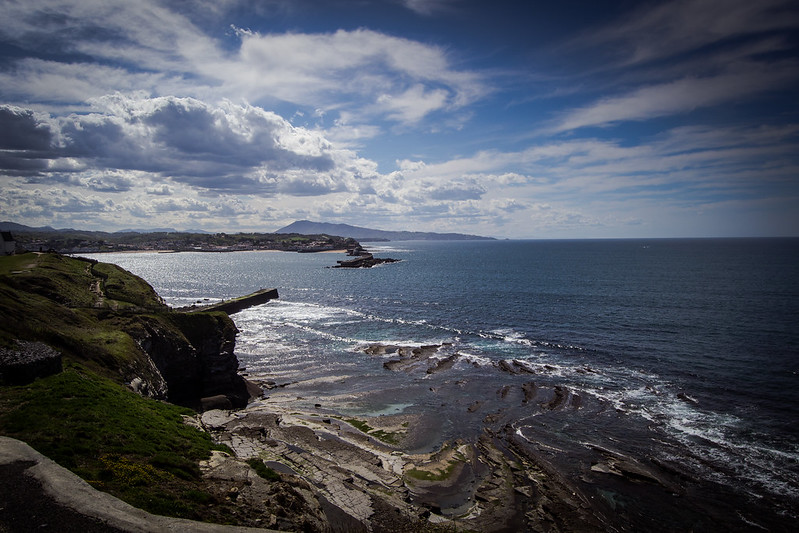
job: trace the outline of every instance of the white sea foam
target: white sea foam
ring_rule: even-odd
[[[399,247],[387,244],[383,244],[379,245],[378,244],[366,243],[366,246],[370,253],[376,254],[383,253],[388,253],[392,252],[397,253],[410,253],[414,251],[405,247]]]
[[[775,494],[799,497],[799,484],[794,473],[780,465],[795,464],[799,461],[799,450],[782,450],[756,443],[739,433],[745,421],[732,414],[706,411],[701,408],[701,403],[680,398],[668,383],[657,383],[623,388],[585,386],[581,390],[611,405],[619,411],[634,416],[638,416],[662,429],[665,433],[678,441],[701,461],[693,467],[706,470],[704,475],[721,483],[729,483],[729,475],[755,483],[764,490]],[[677,460],[685,460],[681,455]],[[716,465],[709,469],[709,465]]]
[[[458,353],[461,357],[461,359],[470,363],[477,364],[480,366],[492,366],[493,360],[488,357],[478,355],[458,350]]]

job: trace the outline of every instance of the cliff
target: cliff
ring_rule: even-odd
[[[143,395],[194,408],[200,408],[204,398],[215,397],[216,406],[244,407],[249,397],[246,382],[237,372],[238,362],[233,352],[237,329],[225,312],[180,313],[170,309],[144,280],[114,265],[59,255],[30,253],[0,259],[0,383],[21,384],[61,370],[63,360],[84,364],[93,371],[126,385]]]

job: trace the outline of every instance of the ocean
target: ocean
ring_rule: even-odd
[[[620,515],[625,528],[680,530],[689,527],[788,530],[799,516],[799,239],[657,239],[639,240],[432,241],[364,243],[376,256],[402,260],[370,269],[330,269],[343,253],[300,254],[276,252],[95,254],[90,257],[117,264],[146,279],[171,306],[218,301],[274,286],[281,298],[232,316],[239,329],[236,354],[249,373],[266,376],[309,405],[333,403],[346,414],[375,416],[402,413],[424,413],[430,429],[408,444],[410,451],[432,451],[447,441],[476,439],[488,424],[507,432]],[[365,350],[374,344],[410,347],[433,346],[434,359],[451,364],[434,373],[422,364],[392,370],[383,365],[397,356]],[[627,457],[667,472],[668,483],[634,482],[608,471],[607,464]]]

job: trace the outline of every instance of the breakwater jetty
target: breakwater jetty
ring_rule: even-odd
[[[268,289],[261,289],[248,295],[228,300],[213,304],[200,306],[194,305],[181,310],[191,313],[194,312],[222,311],[230,315],[251,307],[279,298],[278,292],[276,288],[270,288]]]

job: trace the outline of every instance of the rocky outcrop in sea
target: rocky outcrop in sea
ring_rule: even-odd
[[[342,260],[337,261],[337,265],[330,268],[371,268],[378,265],[398,262],[401,260],[390,258],[378,258],[364,248],[358,243],[354,243],[347,248],[347,255],[354,259]]]

